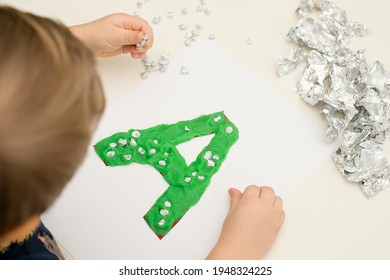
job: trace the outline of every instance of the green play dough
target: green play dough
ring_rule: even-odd
[[[146,129],[132,129],[127,132],[119,132],[98,142],[94,147],[97,154],[108,166],[128,165],[134,162],[151,165],[162,174],[169,185],[168,189],[160,196],[144,217],[151,229],[161,238],[169,232],[175,223],[179,221],[190,208],[198,202],[209,184],[212,176],[218,171],[226,157],[230,148],[237,140],[239,136],[238,130],[235,125],[226,118],[223,111],[208,115],[203,115],[190,121],[181,121],[172,125],[162,124]],[[210,142],[200,153],[194,162],[187,166],[186,162],[175,146],[195,138],[204,135],[215,134]]]

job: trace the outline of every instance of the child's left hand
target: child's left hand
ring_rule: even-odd
[[[133,16],[123,13],[116,13],[85,24],[70,27],[71,32],[93,50],[97,57],[110,57],[121,54],[130,53],[133,58],[143,58],[148,50],[152,47],[154,38],[152,29],[146,21],[139,17]],[[144,34],[148,34],[149,38],[143,47],[137,48],[136,44],[142,41]]]

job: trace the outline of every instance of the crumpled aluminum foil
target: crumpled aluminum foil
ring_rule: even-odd
[[[322,106],[321,114],[327,123],[326,137],[328,141],[340,141],[340,146],[332,156],[338,169],[348,181],[360,182],[365,196],[370,197],[382,189],[390,187],[390,165],[384,154],[383,144],[390,139],[390,77],[381,62],[376,62],[371,66],[366,62],[364,50],[353,51],[348,45],[351,38],[366,36],[369,32],[365,26],[356,22],[349,21],[345,11],[339,8],[332,2],[324,0],[303,0],[296,11],[301,20],[290,30],[287,36],[289,40],[298,45],[290,53],[280,58],[277,68],[279,75],[285,75],[290,73],[302,62],[306,63],[305,68],[297,83],[295,91],[300,95],[303,100],[313,106],[318,105]],[[319,16],[315,17],[313,11],[317,11]]]
[[[152,60],[151,59],[148,55],[145,56],[143,60],[142,60],[144,65],[145,71],[141,73],[141,77],[146,80],[149,76],[149,73],[158,71],[162,73],[166,72],[169,64],[170,63],[169,58],[169,54],[165,52],[163,52],[160,58],[157,62]]]

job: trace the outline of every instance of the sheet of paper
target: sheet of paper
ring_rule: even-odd
[[[204,40],[193,45],[171,62],[166,73],[154,73],[131,92],[107,110],[94,136],[93,143],[114,133],[132,128],[142,129],[164,123],[172,124],[182,120],[188,120],[198,116],[224,110],[226,115],[240,130],[240,138],[230,151],[227,158],[197,205],[191,209],[162,241],[157,238],[142,218],[167,186],[161,175],[150,166],[133,163],[125,167],[106,167],[95,154],[91,146],[85,161],[54,206],[44,215],[43,220],[66,249],[77,259],[203,259],[216,241],[229,206],[228,188],[233,186],[243,190],[245,186],[252,184],[273,186],[282,197],[331,154],[335,147],[324,141],[324,129],[308,118],[306,114],[290,105],[278,93],[267,88],[261,80],[243,67],[214,41]],[[206,137],[183,144],[179,149],[189,158],[194,158],[210,139]],[[189,75],[180,75],[181,66],[188,68]]]

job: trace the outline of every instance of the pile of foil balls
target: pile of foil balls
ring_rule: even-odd
[[[291,73],[300,63],[305,63],[305,68],[296,85],[296,91],[302,99],[311,105],[321,106],[321,114],[327,123],[326,137],[328,141],[340,141],[339,147],[332,156],[339,171],[344,175],[347,180],[360,183],[365,196],[370,197],[382,189],[390,187],[390,170],[389,163],[385,156],[383,146],[386,141],[390,139],[390,77],[386,72],[383,65],[378,61],[370,65],[366,62],[364,50],[353,51],[348,46],[350,39],[355,36],[362,37],[369,33],[365,26],[356,22],[349,21],[345,11],[337,7],[334,3],[324,0],[303,0],[296,11],[300,19],[297,25],[289,30],[287,37],[298,46],[288,54],[279,59],[277,69],[281,76]]]

